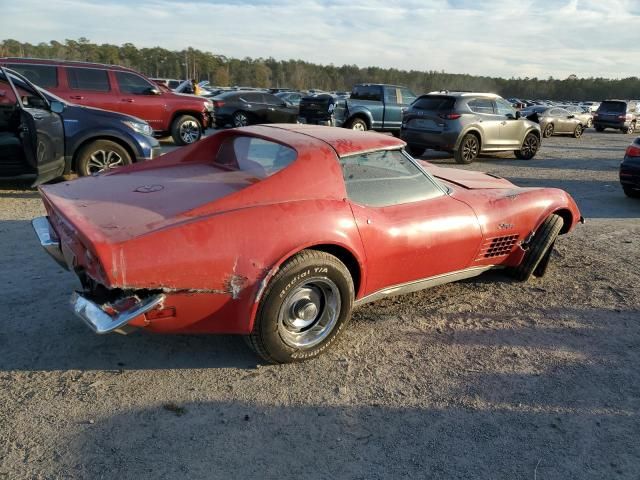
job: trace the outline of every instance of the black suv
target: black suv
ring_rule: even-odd
[[[529,160],[535,156],[540,145],[541,132],[538,124],[520,117],[520,113],[515,110],[510,103],[497,95],[488,93],[450,92],[434,92],[419,97],[406,109],[403,115],[400,137],[407,142],[407,150],[414,156],[420,156],[428,148],[453,152],[456,162],[466,164],[473,162],[481,152],[490,152],[513,151],[516,157]]]
[[[600,105],[598,109],[594,114],[593,123],[595,128],[598,132],[602,132],[606,128],[620,129],[623,133],[632,134],[636,129],[639,115],[638,110],[638,103],[634,101],[618,100],[604,100]]]

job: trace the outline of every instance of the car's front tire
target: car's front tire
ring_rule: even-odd
[[[246,112],[242,111],[235,111],[232,117],[232,123],[235,128],[244,127],[250,125],[250,120],[249,116]]]
[[[285,262],[269,283],[261,299],[252,332],[247,338],[249,344],[254,351],[265,360],[271,363],[287,363],[304,361],[316,357],[332,345],[344,329],[350,319],[355,294],[352,278],[347,268],[338,258],[325,252],[314,250],[305,250]]]
[[[520,281],[526,281],[533,275],[539,277],[543,276],[546,272],[555,241],[563,226],[563,218],[556,214],[552,214],[545,220],[535,233],[530,243],[522,261],[519,265],[511,270],[514,277]]]
[[[626,196],[632,198],[640,198],[640,190],[631,188],[631,187],[626,186],[622,186],[623,190]]]
[[[127,150],[118,143],[108,140],[96,140],[84,146],[78,154],[76,166],[76,173],[80,176],[87,176],[131,164],[132,160],[131,156]]]
[[[543,136],[544,138],[548,138],[552,136],[554,132],[554,125],[551,123],[547,125],[546,126],[543,131]]]
[[[471,133],[467,133],[463,138],[458,149],[454,151],[454,158],[457,163],[462,164],[470,164],[477,158],[480,152],[480,142],[477,136]]]
[[[181,115],[174,120],[171,126],[171,135],[175,144],[181,146],[194,143],[200,139],[202,134],[202,127],[199,121],[194,117],[190,115]]]
[[[519,159],[528,160],[532,159],[536,154],[539,148],[540,144],[540,140],[536,134],[532,133],[528,133],[525,137],[521,149],[514,151],[515,156]]]
[[[574,130],[573,134],[574,138],[579,138],[582,136],[583,132],[583,128],[581,125],[577,125]]]
[[[349,123],[347,128],[358,131],[366,131],[368,130],[368,126],[366,122],[362,119],[360,118],[356,118],[352,120]]]

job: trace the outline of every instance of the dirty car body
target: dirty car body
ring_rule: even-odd
[[[329,343],[327,329],[339,329],[343,311],[347,321],[352,307],[381,298],[477,275],[492,268],[519,268],[538,229],[551,215],[561,219],[561,234],[570,231],[582,217],[570,195],[559,189],[517,187],[504,179],[480,173],[442,168],[414,160],[404,150],[404,142],[390,136],[317,126],[278,124],[226,130],[149,163],[133,165],[104,174],[40,188],[48,216],[33,220],[41,244],[60,264],[79,275],[83,290],[72,297],[73,310],[98,333],[126,332],[139,327],[153,332],[222,333],[250,335],[260,344],[273,332],[282,332],[284,348],[303,353],[297,356],[259,347],[256,351],[268,360],[280,362],[304,359],[321,352]],[[329,263],[299,270],[317,257]],[[323,334],[309,339],[302,334],[315,329]],[[271,303],[286,302],[271,313]],[[323,315],[322,328],[313,323]],[[342,273],[332,278],[332,268]]]

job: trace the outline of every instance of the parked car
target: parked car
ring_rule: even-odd
[[[264,92],[254,91],[228,91],[213,98],[215,123],[219,127],[231,126],[238,127],[262,123],[295,123],[298,115],[298,108],[275,95]]]
[[[579,117],[563,108],[557,107],[550,107],[542,109],[535,109],[532,114],[529,114],[526,118],[539,124],[542,131],[543,137],[547,138],[553,135],[566,134],[572,135],[576,138],[581,137],[587,125],[583,123],[582,117]]]
[[[512,107],[517,110],[520,110],[527,107],[527,103],[517,98],[508,98],[507,100],[511,103]]]
[[[155,332],[228,333],[245,335],[256,352],[269,362],[294,362],[315,357],[332,345],[348,323],[352,308],[379,299],[477,275],[494,268],[506,268],[520,281],[545,274],[557,236],[568,232],[582,219],[575,203],[565,191],[548,188],[519,188],[504,179],[476,172],[442,168],[416,161],[403,151],[404,142],[391,136],[304,125],[263,125],[222,131],[189,148],[175,151],[158,160],[39,189],[48,215],[32,221],[41,243],[58,262],[78,275],[83,289],[72,297],[73,311],[98,333],[125,332],[140,328]],[[164,255],[147,255],[161,247]]]
[[[586,102],[580,102],[580,106],[584,107],[593,113],[593,112],[597,111],[598,108],[600,104],[600,102],[584,101]]]
[[[135,71],[119,66],[79,62],[18,58],[0,58],[0,64],[19,72],[35,84],[73,103],[122,113],[140,118],[151,125],[156,135],[161,136],[171,135],[177,146],[193,143],[201,138],[203,130],[210,126],[213,107],[210,100],[195,96],[177,94],[161,88],[157,84]]]
[[[624,158],[620,166],[619,173],[620,180],[624,193],[628,196],[634,198],[640,198],[640,138],[638,136],[632,144],[627,147]]]
[[[416,97],[407,87],[394,85],[378,84],[360,84],[354,86],[348,100],[339,95],[326,94],[318,94],[303,98],[300,104],[300,122],[314,124],[333,125],[361,131],[372,130],[399,134],[402,117],[402,110],[408,106]],[[317,104],[319,98],[327,109],[324,112],[306,104]]]
[[[515,110],[509,102],[494,94],[465,92],[448,92],[446,93],[432,93],[420,96],[404,111],[400,137],[407,142],[407,149],[413,156],[421,156],[427,148],[452,152],[457,163],[467,164],[473,162],[480,153],[490,152],[513,151],[518,158],[529,160],[535,156],[540,146],[540,129],[537,124],[520,117],[520,113]]]
[[[174,79],[162,78],[151,78],[151,80],[158,84],[162,85],[166,87],[171,90],[173,90],[179,86],[183,81],[183,80]]]
[[[0,162],[0,176],[4,178],[26,176],[36,178],[36,185],[74,171],[83,176],[141,161],[152,159],[160,155],[160,144],[152,136],[152,129],[145,121],[124,114],[70,104],[49,92],[36,87],[16,72],[0,67],[0,105],[2,113],[2,141],[3,151]],[[28,149],[23,146],[30,143],[38,145],[42,154],[42,145],[58,145],[62,140],[62,157],[57,155],[49,171],[39,175],[33,161],[28,161]],[[32,135],[21,135],[18,118],[22,115],[33,117],[37,139]],[[37,126],[44,114],[32,109],[37,105],[40,110],[48,111],[50,125],[42,139]]]
[[[638,103],[634,101],[618,100],[604,100],[600,105],[594,116],[594,126],[598,132],[602,132],[606,128],[620,129],[623,133],[631,134],[635,131],[639,116],[638,107]]]

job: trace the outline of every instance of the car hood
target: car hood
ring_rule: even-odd
[[[117,112],[110,111],[97,108],[67,103],[64,110],[61,115],[65,119],[75,119],[89,112],[93,116],[105,119],[119,121],[130,121],[138,123],[148,123],[143,120],[133,116]]]
[[[486,173],[452,168],[442,168],[425,161],[420,161],[423,167],[432,175],[437,178],[446,182],[460,186],[469,189],[508,189],[517,188],[514,184],[503,178],[495,175]]]

